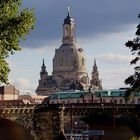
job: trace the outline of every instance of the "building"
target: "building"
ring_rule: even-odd
[[[31,104],[42,104],[45,98],[46,100],[48,98],[48,96],[44,96],[32,95],[20,95],[18,98],[18,100],[28,101],[30,105]]]
[[[86,60],[85,56],[84,51],[83,49],[78,47],[76,40],[76,33],[75,35],[76,25],[74,19],[71,17],[69,7],[68,10],[68,14],[66,18],[64,20],[63,27],[63,31],[62,44],[59,48],[55,50],[55,54],[53,60],[53,70],[52,75],[48,75],[44,61],[44,58],[40,73],[40,77],[39,84],[36,90],[36,93],[39,95],[49,95],[56,92],[61,91],[73,89],[74,90],[78,89],[79,90],[84,90],[88,89],[90,85],[89,80],[88,74],[86,68]],[[99,80],[98,81],[98,85],[96,83],[95,87],[96,87],[99,89],[101,89],[101,84],[99,84]],[[92,86],[93,86],[93,82],[92,81]],[[99,88],[96,86],[100,86]],[[93,81],[94,79],[91,80]]]
[[[125,95],[125,89],[113,89],[111,90],[95,90],[90,92],[88,91],[72,91],[58,92],[50,96],[49,100],[50,104],[55,104],[60,103],[64,104],[79,103],[107,103],[124,104],[140,104],[140,91],[139,93],[135,93],[131,94],[130,98],[127,102],[124,97]]]
[[[19,90],[16,89],[15,86],[4,86],[0,87],[0,100],[17,100],[19,95]]]

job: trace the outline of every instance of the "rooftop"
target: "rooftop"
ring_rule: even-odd
[[[127,90],[123,89],[116,89],[114,90],[104,90],[90,91],[92,92],[86,91],[72,91],[58,92],[54,94],[49,98],[52,99],[67,99],[78,98],[82,98],[86,95],[88,94],[92,94],[96,96],[97,97],[123,97],[125,95],[125,91]],[[132,96],[140,96],[140,92],[138,93],[133,93]]]

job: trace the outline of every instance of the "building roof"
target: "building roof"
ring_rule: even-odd
[[[0,93],[1,95],[4,94],[17,95],[19,95],[19,90],[16,89],[15,86],[1,86],[0,89]]]
[[[123,97],[125,94],[126,89],[114,89],[112,90],[103,90],[93,91],[95,95],[95,96],[99,97],[103,96],[101,97]],[[131,96],[135,97],[136,96],[140,96],[140,92],[136,92],[138,93],[132,93]]]
[[[88,92],[86,91],[68,91],[64,92],[59,92],[55,94],[54,94],[49,98],[52,99],[72,99],[75,98],[73,99],[77,98],[81,98],[85,96]]]
[[[50,95],[50,99],[72,99],[81,98],[85,97],[85,95],[89,94],[89,91],[67,91],[63,92],[58,92],[54,94],[51,96]],[[90,92],[90,94],[92,94],[96,96],[97,97],[124,97],[126,89],[125,91],[125,89],[121,90],[119,89],[115,89],[113,90],[98,90]],[[137,97],[135,96],[140,96],[140,92],[138,93],[132,93],[132,96]]]

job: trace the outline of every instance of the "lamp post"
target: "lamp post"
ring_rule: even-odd
[[[87,140],[89,140],[89,125],[85,126],[87,127],[87,133],[88,131],[87,136]]]
[[[102,104],[102,91],[99,95],[100,99],[100,104]]]
[[[71,132],[73,128],[72,121],[73,117],[72,119],[72,104],[70,104],[70,111],[71,123]]]
[[[113,101],[113,127],[114,129],[116,125],[115,118],[115,105]]]

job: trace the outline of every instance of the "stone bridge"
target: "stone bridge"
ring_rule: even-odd
[[[20,126],[28,130],[29,133],[33,136],[35,140],[53,140],[58,134],[61,129],[62,131],[64,127],[63,120],[63,109],[62,105],[12,105],[8,105],[6,106],[0,106],[0,119],[4,119],[8,121],[9,120],[14,122]],[[12,139],[7,139],[10,140]],[[26,140],[28,139],[23,139]],[[8,136],[8,133],[7,134]]]
[[[96,123],[101,122],[99,123],[104,123],[103,120],[111,123],[113,127],[120,121],[128,123],[132,128],[136,128],[136,133],[139,137],[140,131],[140,107],[139,105],[127,104],[117,105],[119,104],[95,104],[86,103],[82,104],[69,104],[64,105],[60,104],[52,104],[48,105],[48,104],[37,105],[13,106],[1,106],[0,109],[0,118],[8,119],[9,120],[14,121],[17,123],[21,126],[25,128],[33,135],[35,140],[54,140],[55,138],[58,134],[60,130],[66,130],[66,128],[74,129],[75,122],[78,122],[82,120],[85,124],[91,125],[93,119],[94,123]]]
[[[15,122],[21,126],[25,128],[31,133],[33,132],[33,124],[34,112],[35,106],[33,105],[18,105],[14,106],[16,105],[10,106],[12,105],[9,105],[5,106],[0,106],[0,118],[10,120]]]
[[[128,126],[134,131],[135,135],[140,136],[140,105],[130,104],[122,104],[106,103],[102,104],[90,103],[86,103],[84,104],[75,104],[65,105],[64,116],[64,128],[67,132],[67,128],[76,129],[78,129],[75,127],[85,127],[82,129],[87,129],[87,125],[89,130],[94,128],[94,129],[99,128],[97,129],[108,127],[110,126],[110,129],[114,128],[119,125],[126,125]],[[85,124],[80,125],[81,121],[85,123]],[[100,126],[100,127],[97,126],[101,125]]]

